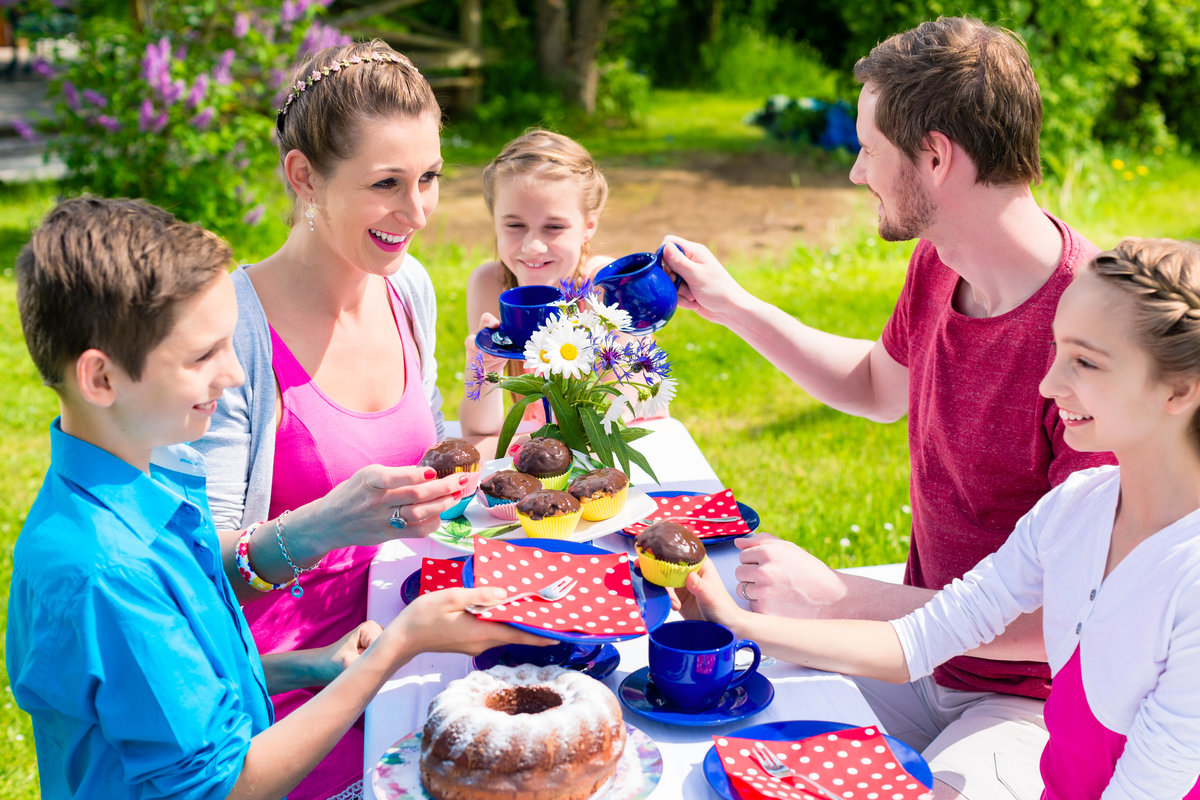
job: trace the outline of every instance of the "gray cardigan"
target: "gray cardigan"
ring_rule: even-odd
[[[276,425],[275,417],[277,389],[272,365],[271,338],[264,310],[244,267],[233,271],[239,314],[233,345],[247,377],[243,386],[225,390],[205,437],[191,444],[206,458],[208,501],[218,530],[233,530],[267,518],[273,474]],[[400,270],[388,278],[402,300],[413,328],[421,365],[422,384],[432,412],[439,441],[443,436],[442,398],[436,384],[437,370],[435,357],[436,299],[431,281],[424,267],[413,256],[407,256]]]

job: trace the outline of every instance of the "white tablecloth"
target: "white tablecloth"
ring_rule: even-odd
[[[776,692],[774,702],[760,714],[726,726],[689,728],[663,725],[626,710],[625,721],[646,732],[659,748],[663,758],[663,775],[652,799],[714,797],[699,767],[715,733],[728,733],[749,725],[778,720],[810,719],[838,721],[854,725],[879,724],[877,719],[853,683],[844,677],[778,662],[761,670],[772,681]],[[463,676],[472,669],[469,657],[451,654],[423,654],[398,671],[367,708],[365,722],[364,785],[366,799],[375,798],[371,788],[371,773],[381,754],[397,740],[423,727],[430,701],[450,681]],[[656,432],[638,441],[637,446],[647,456],[661,482],[657,486],[641,470],[634,470],[633,481],[647,491],[663,489],[711,492],[724,487],[685,428],[678,420],[662,419],[644,424]],[[384,625],[401,611],[400,585],[420,564],[421,557],[448,557],[461,554],[430,540],[396,540],[382,547],[371,568],[368,615]],[[647,664],[647,639],[643,637],[616,644],[622,662],[603,682],[615,691],[626,676]],[[732,543],[711,546],[708,553],[732,590],[738,550]],[[630,539],[617,533],[594,540],[595,545],[615,552],[632,550]]]

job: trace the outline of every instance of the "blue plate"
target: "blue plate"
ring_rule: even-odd
[[[649,677],[649,667],[644,667],[627,676],[620,685],[617,694],[622,705],[640,715],[665,724],[692,727],[704,727],[722,725],[735,722],[761,712],[772,702],[776,691],[767,677],[757,672],[743,684],[726,691],[715,707],[700,711],[688,711],[680,708],[660,694]]]
[[[593,646],[576,645],[576,651],[563,667],[584,673],[600,681],[613,672],[620,662],[620,656],[616,648],[611,644],[603,644],[596,655],[586,660],[577,660],[582,656],[586,656]],[[474,658],[473,663],[476,669],[485,670],[497,665],[514,666],[519,663],[505,655],[506,646],[499,646],[485,651]]]
[[[505,346],[496,343],[491,336],[499,329],[484,328],[476,333],[475,342],[478,349],[489,355],[513,360],[517,359],[524,360],[524,345],[518,347],[514,345]]]
[[[644,580],[634,561],[630,561],[632,584],[639,608],[648,631],[655,629],[665,621],[671,609],[670,599],[663,588]],[[505,539],[506,544],[540,548],[547,551],[584,555],[613,555],[611,551],[595,547],[589,544],[548,538]],[[610,643],[639,637],[646,634],[601,635],[588,634],[571,631],[555,631],[513,622],[506,622],[511,625],[549,639],[587,644]],[[464,566],[462,577],[464,587],[473,587],[473,556],[470,556]]]
[[[736,500],[739,511],[752,534],[759,527],[760,518],[756,510],[741,502]],[[668,491],[648,492],[649,497],[663,497],[696,496],[710,493],[691,491],[677,491]],[[741,538],[749,534],[733,534],[731,535],[707,537],[701,540],[706,545],[719,544]],[[629,538],[636,538],[636,533],[632,533],[624,528],[618,532]]]
[[[405,605],[411,604],[418,595],[420,588],[420,567],[405,579],[401,586],[401,598]],[[460,556],[450,559],[456,561],[466,561],[471,556]]]
[[[822,733],[859,727],[837,722],[806,720],[802,721],[779,721],[750,726],[727,734],[734,737],[769,741],[796,741]],[[933,777],[929,766],[919,753],[901,741],[885,734],[885,738],[897,758],[907,771],[927,787],[933,789]],[[742,800],[731,785],[714,746],[708,750],[702,763],[704,774],[711,787],[723,800]]]

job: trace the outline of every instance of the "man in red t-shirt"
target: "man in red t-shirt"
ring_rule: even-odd
[[[894,619],[912,610],[996,549],[1040,497],[1074,470],[1111,462],[1111,456],[1077,453],[1064,444],[1058,409],[1037,390],[1053,356],[1051,324],[1060,293],[1098,248],[1037,206],[1029,186],[1040,179],[1041,96],[1023,45],[1009,32],[968,18],[943,18],[889,38],[856,64],[855,76],[862,84],[856,122],[861,149],[849,177],[879,199],[879,234],[887,241],[918,239],[901,296],[878,341],[849,339],[816,330],[743,290],[704,246],[668,235],[667,265],[684,279],[679,303],[733,330],[817,399],[843,411],[883,422],[909,416],[913,524],[904,586],[836,572],[795,545],[766,534],[740,541],[739,591],[756,611],[806,617]],[[925,753],[937,778],[936,797],[1035,798],[1042,792],[1037,763],[1046,738],[1041,708],[1050,686],[1038,613],[1016,620],[1001,638],[939,668],[931,678],[899,686],[860,680],[864,693],[889,732]]]

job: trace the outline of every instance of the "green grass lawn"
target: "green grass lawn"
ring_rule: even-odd
[[[890,562],[905,557],[908,529],[906,424],[878,425],[821,407],[735,336],[684,311],[660,335],[681,386],[671,413],[685,423],[724,482],[761,514],[763,528],[799,542],[835,566]],[[798,239],[794,251],[776,260],[731,260],[728,267],[745,286],[813,325],[849,335],[875,339],[895,302],[912,244],[883,244],[874,234],[873,204],[864,201],[836,247],[815,250]],[[12,264],[28,233],[55,200],[52,186],[0,187],[0,404],[5,422],[0,457],[0,625],[5,621],[13,544],[47,463],[46,428],[57,411],[53,394],[41,386],[25,350],[16,311]],[[1069,181],[1056,181],[1036,191],[1041,202],[1103,247],[1128,234],[1200,238],[1200,161],[1171,153],[1142,158],[1123,152],[1121,169],[1110,163],[1083,165]],[[765,146],[760,132],[740,122],[759,100],[735,100],[689,92],[656,92],[644,126],[614,131],[578,131],[578,135],[602,162],[618,159],[653,165],[670,165],[681,149],[736,150]],[[422,248],[418,242],[415,252],[434,274],[439,294],[439,361],[448,417],[454,417],[461,392],[465,276],[489,255],[453,246]],[[0,800],[37,798],[35,755],[28,717],[15,707],[5,671],[0,679],[5,695],[0,707]],[[285,234],[279,222],[270,222],[250,240],[234,243],[239,261],[252,261],[266,254]],[[502,140],[447,145],[447,163],[478,163],[498,150]],[[820,170],[845,170],[847,161],[803,154],[797,158]]]

